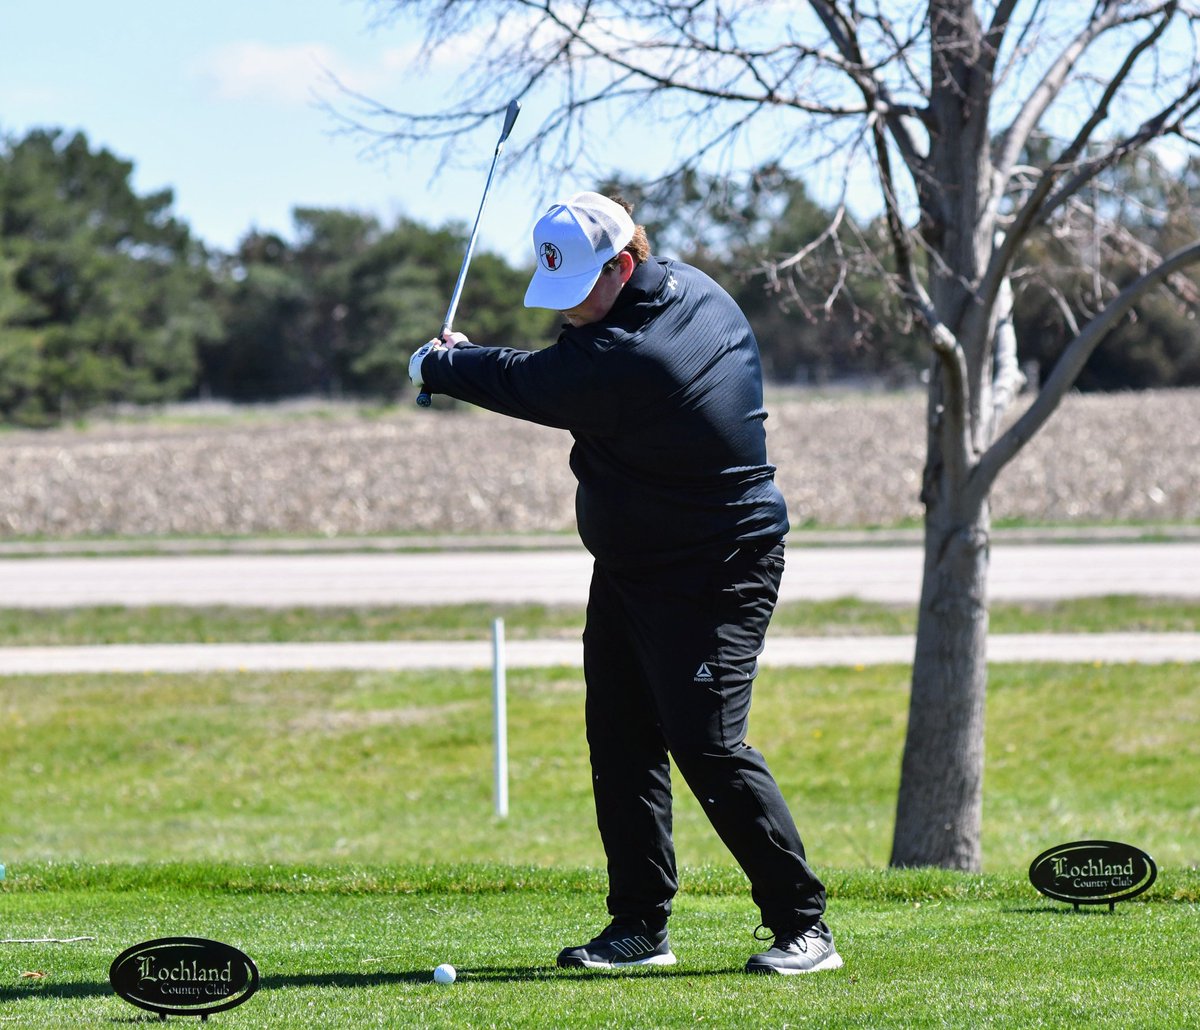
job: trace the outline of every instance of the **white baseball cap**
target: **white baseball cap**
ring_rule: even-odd
[[[554,205],[539,220],[533,229],[533,243],[537,266],[524,297],[524,306],[564,311],[575,307],[585,299],[598,279],[604,264],[618,254],[634,236],[635,226],[629,214],[620,204],[595,192],[579,192],[564,203]]]

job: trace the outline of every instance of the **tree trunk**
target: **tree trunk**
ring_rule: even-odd
[[[966,519],[951,516],[952,502],[944,499],[927,508],[925,526],[925,567],[918,622],[907,735],[902,766],[891,866],[930,866],[979,872],[982,860],[981,841],[984,720],[987,675],[986,648],[988,617],[986,596],[990,517],[986,506]]]

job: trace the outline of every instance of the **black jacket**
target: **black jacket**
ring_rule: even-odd
[[[575,441],[569,464],[578,481],[576,511],[580,539],[600,563],[615,567],[659,565],[693,557],[724,557],[740,544],[781,539],[788,529],[785,501],[773,482],[775,467],[767,463],[760,359],[753,332],[733,299],[703,272],[676,261],[653,258],[637,267],[604,320],[578,328],[565,326],[555,344],[539,352],[465,345],[427,355],[421,369],[426,388],[517,418],[571,431]]]

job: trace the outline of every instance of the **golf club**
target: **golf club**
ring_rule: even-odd
[[[482,214],[490,189],[499,156],[520,111],[520,102],[514,98],[508,105],[502,130],[497,143],[479,207],[446,315],[439,335],[440,339],[450,332],[476,242]],[[422,389],[417,398],[417,404],[427,408],[431,403],[431,395]]]

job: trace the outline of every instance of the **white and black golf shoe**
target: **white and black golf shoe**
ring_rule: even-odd
[[[747,973],[789,975],[841,968],[844,962],[835,948],[831,932],[822,920],[812,926],[800,931],[776,934],[773,946],[768,950],[750,957],[745,968]]]
[[[666,928],[654,931],[641,922],[615,920],[588,944],[562,949],[557,958],[557,966],[565,968],[613,969],[645,966],[674,965],[677,959],[670,949]]]

